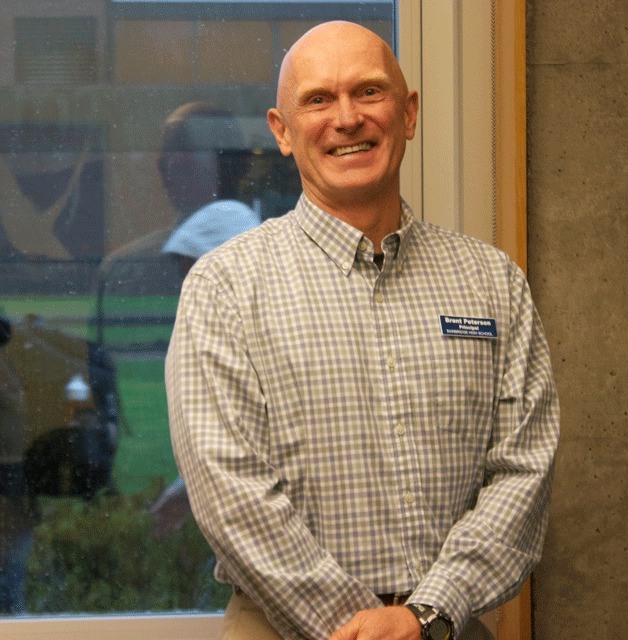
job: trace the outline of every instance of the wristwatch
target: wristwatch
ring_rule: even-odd
[[[439,611],[429,606],[418,604],[406,604],[405,606],[414,614],[421,624],[421,632],[422,640],[450,640],[453,635],[453,624],[449,618]]]

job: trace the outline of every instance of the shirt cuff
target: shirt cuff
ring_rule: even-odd
[[[407,604],[421,604],[433,607],[444,614],[452,621],[454,628],[454,637],[457,638],[471,616],[471,606],[465,593],[460,590],[447,576],[437,573],[428,573],[408,599]]]

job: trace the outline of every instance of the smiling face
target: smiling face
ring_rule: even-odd
[[[277,108],[268,111],[268,120],[282,153],[294,156],[301,176],[304,191],[313,202],[332,213],[338,208],[399,199],[399,168],[405,149],[406,141],[414,136],[418,101],[416,92],[408,92],[404,78],[391,50],[381,39],[369,30],[351,23],[333,22],[316,27],[300,39],[286,55],[280,77]]]

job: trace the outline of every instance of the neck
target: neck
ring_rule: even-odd
[[[361,231],[373,244],[375,253],[380,253],[382,240],[389,234],[398,230],[401,223],[401,199],[398,191],[390,197],[377,197],[360,200],[356,198],[341,202],[337,201],[331,202],[316,197],[306,191],[308,198],[315,204],[335,217]]]
[[[207,205],[217,200],[219,198],[213,197],[211,198],[207,198],[190,201],[185,201],[175,202],[175,206],[177,217],[177,224],[180,224],[192,215]]]

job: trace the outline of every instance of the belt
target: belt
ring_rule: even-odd
[[[406,593],[395,593],[377,594],[377,596],[385,606],[399,606],[405,604],[408,598],[411,594],[411,591]]]
[[[376,594],[376,597],[386,606],[399,606],[404,605],[407,600],[411,594],[411,592],[407,592],[401,593],[398,592],[396,593]],[[235,586],[232,588],[236,595],[239,595],[243,593],[239,587]]]

